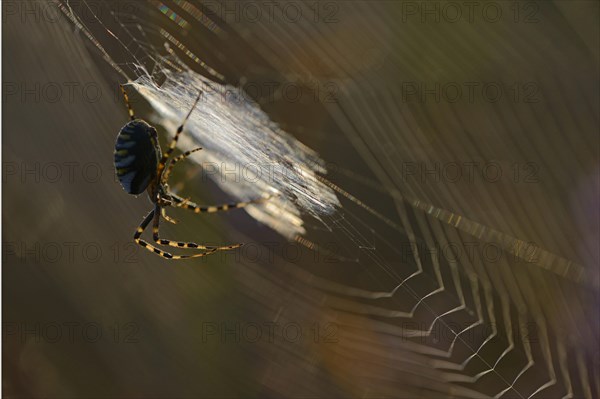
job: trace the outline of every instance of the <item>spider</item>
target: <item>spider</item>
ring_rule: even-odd
[[[161,216],[170,223],[178,223],[166,214],[165,207],[176,207],[190,210],[196,213],[211,213],[244,207],[248,205],[263,202],[269,198],[265,197],[250,201],[214,206],[200,206],[171,192],[168,183],[169,176],[176,164],[202,148],[195,148],[176,157],[170,158],[186,122],[190,117],[202,94],[201,90],[191,109],[178,128],[167,149],[163,154],[160,147],[156,129],[142,119],[136,119],[127,94],[124,87],[120,85],[129,114],[131,120],[120,130],[115,144],[114,159],[116,173],[123,188],[128,194],[137,195],[146,191],[154,207],[146,216],[134,234],[134,241],[138,244],[161,257],[169,259],[181,259],[201,257],[209,255],[221,250],[229,250],[237,248],[244,244],[236,244],[224,246],[212,246],[202,245],[191,242],[181,242],[159,238],[159,224]],[[206,251],[190,255],[176,255],[163,251],[140,238],[142,233],[153,220],[153,239],[156,244],[181,248],[192,248]]]

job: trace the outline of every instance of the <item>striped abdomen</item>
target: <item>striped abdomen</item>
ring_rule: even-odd
[[[143,120],[136,119],[126,124],[120,131],[115,144],[114,160],[116,173],[121,184],[125,191],[131,194],[140,194],[147,188],[151,180],[156,178],[158,164],[161,156],[160,148],[158,144],[157,133],[155,129]]]

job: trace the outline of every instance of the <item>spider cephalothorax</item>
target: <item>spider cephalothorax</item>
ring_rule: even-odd
[[[122,186],[127,193],[137,195],[147,190],[150,201],[154,204],[154,208],[150,211],[136,231],[134,237],[135,242],[153,252],[165,258],[172,259],[181,259],[206,256],[220,250],[235,249],[243,244],[236,244],[225,246],[209,246],[201,245],[191,242],[180,242],[159,238],[159,225],[161,216],[170,222],[177,223],[166,215],[165,207],[177,207],[190,210],[196,213],[210,213],[244,207],[250,204],[264,202],[268,197],[250,201],[214,206],[202,207],[169,191],[168,178],[175,164],[201,148],[188,151],[174,158],[170,158],[186,122],[199,101],[201,93],[197,97],[191,109],[177,130],[166,151],[162,153],[159,143],[156,129],[141,119],[136,119],[125,90],[121,87],[131,120],[120,130],[116,140],[114,156],[115,167],[117,176]],[[194,248],[206,251],[190,255],[176,255],[163,251],[140,238],[142,233],[153,220],[153,239],[158,244],[182,248]]]

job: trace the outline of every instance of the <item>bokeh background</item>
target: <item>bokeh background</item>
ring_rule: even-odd
[[[598,2],[484,2],[470,13],[464,4],[430,1],[275,2],[274,8],[261,2],[115,1],[29,1],[3,1],[2,191],[3,394],[8,397],[389,397],[530,397],[599,397],[598,303],[599,105]],[[319,247],[295,245],[243,212],[197,217],[173,211],[181,223],[165,227],[165,235],[182,240],[252,243],[244,250],[175,264],[137,249],[131,235],[151,206],[146,198],[127,196],[115,179],[111,165],[116,134],[128,118],[117,86],[125,81],[89,37],[61,11],[60,4],[77,17],[130,79],[137,78],[133,54],[142,57],[138,39],[147,52],[164,54],[162,28],[222,76],[219,82],[261,89],[248,92],[280,126],[320,154],[329,166],[328,179],[366,205],[361,206],[340,193],[340,210],[319,220],[305,216],[306,238]],[[186,182],[180,189],[204,205],[231,201],[192,161],[176,171],[173,181]],[[430,256],[431,248],[466,248],[475,246],[475,256]],[[472,180],[465,171],[469,164],[492,165],[502,176],[483,180],[479,165]],[[137,115],[150,118],[152,108],[137,92],[129,91]],[[176,54],[195,72],[215,77],[171,43]],[[301,92],[299,101],[281,89],[286,84]],[[504,90],[501,99],[482,89],[489,86]],[[480,319],[481,323],[457,340],[455,335]],[[457,179],[453,173],[448,165],[460,165]],[[485,254],[486,244],[500,255]],[[432,328],[434,334],[410,336]],[[163,143],[169,133],[159,126]]]

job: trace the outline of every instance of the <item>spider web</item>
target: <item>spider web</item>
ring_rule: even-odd
[[[247,213],[285,237],[317,250],[334,241],[336,258],[357,275],[353,281],[337,281],[312,268],[290,264],[288,273],[318,292],[322,303],[336,310],[340,330],[348,331],[332,354],[345,364],[332,367],[346,390],[356,395],[491,397],[600,397],[598,358],[598,244],[584,235],[573,221],[593,208],[597,187],[587,191],[561,172],[566,168],[573,176],[585,176],[598,159],[582,141],[551,132],[553,128],[540,122],[541,130],[529,130],[529,141],[515,149],[505,142],[517,140],[515,131],[532,127],[524,115],[541,116],[559,108],[562,127],[588,133],[597,127],[597,109],[586,116],[568,105],[575,93],[566,88],[570,83],[583,93],[581,101],[592,109],[597,99],[579,78],[561,79],[552,73],[535,77],[545,84],[552,100],[524,109],[495,104],[489,121],[477,121],[451,104],[436,108],[405,107],[400,95],[380,82],[395,73],[378,64],[378,59],[343,43],[364,42],[363,35],[380,46],[379,50],[417,81],[431,78],[409,57],[415,53],[410,40],[422,34],[410,27],[394,28],[400,12],[390,4],[352,2],[353,8],[335,2],[343,17],[339,25],[316,24],[304,17],[293,23],[226,21],[202,11],[202,3],[181,0],[148,2],[133,14],[125,9],[101,13],[85,2],[58,1],[59,7],[99,54],[153,106],[156,121],[173,132],[202,89],[201,105],[193,113],[179,148],[205,147],[193,160],[201,165],[216,164],[224,170],[253,164],[255,177],[233,182],[215,177],[214,183],[231,196],[245,201],[269,193],[277,196],[265,206],[250,207]],[[360,165],[342,158],[328,172],[327,161],[269,118],[259,105],[204,59],[200,47],[213,56],[220,51],[209,42],[229,39],[234,34],[240,51],[246,46],[276,68],[286,80],[296,74],[309,77],[321,87],[334,80],[337,89],[336,102],[323,102],[324,109],[335,123],[333,142],[355,152]],[[488,159],[495,150],[523,161],[533,159],[545,168],[547,181],[526,190],[513,184],[424,184],[417,178],[407,177],[402,165],[423,160]],[[433,41],[419,43],[433,54],[455,31],[443,28],[425,33]],[[563,192],[576,192],[572,211],[566,203],[555,204],[547,198],[559,198]],[[558,6],[548,5],[545,15],[569,26]],[[494,30],[485,32],[497,51],[506,43]],[[320,59],[327,78],[316,76],[309,59]],[[471,67],[451,62],[447,69],[460,75]],[[483,125],[496,134],[481,140],[476,137]],[[293,2],[308,16],[312,3]],[[564,65],[547,51],[538,57]],[[483,54],[487,44],[473,40],[473,46]],[[503,37],[514,38],[508,27],[499,27]],[[500,255],[491,259],[485,249],[492,248]],[[462,32],[473,34],[473,26],[461,26]],[[406,43],[391,46],[396,35]],[[279,2],[274,9],[280,11],[289,3]],[[593,174],[584,186],[595,185]],[[579,164],[571,159],[585,153]],[[266,4],[253,3],[267,13]],[[367,72],[356,69],[367,62]],[[435,124],[441,120],[448,132]],[[574,49],[572,57],[584,57]],[[226,75],[241,75],[235,69]]]

